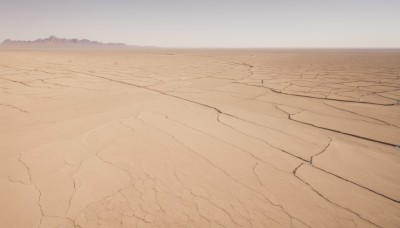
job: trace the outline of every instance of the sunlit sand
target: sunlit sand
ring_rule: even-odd
[[[400,223],[400,105],[400,53],[389,51],[234,51],[166,50],[154,51],[114,50],[0,50],[0,227],[284,227],[397,227]]]

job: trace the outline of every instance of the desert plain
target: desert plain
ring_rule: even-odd
[[[126,50],[20,50],[0,49],[0,227],[232,227],[400,227],[400,52],[387,50]]]

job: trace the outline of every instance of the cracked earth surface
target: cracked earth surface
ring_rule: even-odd
[[[400,52],[321,52],[182,51],[138,51],[94,50],[90,51],[0,50],[0,227],[364,227],[400,227]]]

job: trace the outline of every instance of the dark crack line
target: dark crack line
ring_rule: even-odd
[[[71,179],[72,179],[74,191],[73,192],[69,198],[68,203],[68,205],[66,209],[65,215],[67,216],[72,203],[72,201],[75,195],[77,190],[78,190],[76,184],[76,182],[74,176],[72,176]],[[78,169],[80,168],[79,166]]]
[[[287,93],[279,91],[276,90],[268,87],[266,87],[259,85],[255,85],[239,82],[231,82],[234,83],[250,86],[264,88],[269,90],[275,93],[280,94],[291,96],[301,97],[315,99],[322,100],[326,100],[342,102],[351,103],[365,104],[381,106],[393,106],[396,104],[384,104],[369,102],[357,101],[347,100],[328,98],[316,97],[304,95]]]
[[[400,203],[400,201],[392,198],[376,191],[364,186],[352,181],[348,179],[346,179],[338,175],[324,169],[314,165],[315,164],[311,164],[313,167],[328,174],[332,175],[340,179],[358,186],[364,189],[381,196],[387,199],[396,203]]]
[[[25,185],[32,185],[30,183],[26,183],[22,181],[18,180],[14,180],[9,176],[7,176],[9,182],[22,184]]]
[[[248,79],[254,74],[253,70],[254,66],[246,63],[240,63],[239,65],[245,66],[249,67],[248,72],[249,70],[249,75],[246,77],[240,80]]]
[[[305,184],[314,192],[322,198],[328,202],[349,212],[355,215],[361,219],[377,227],[381,227],[380,226],[369,220],[363,217],[359,214],[345,207],[333,202],[323,195],[318,191],[310,184],[304,180],[302,179],[297,175],[296,176],[297,170],[305,163],[303,163],[301,164],[293,170],[293,173],[296,178]]]
[[[5,104],[0,104],[0,106],[2,106],[9,107],[9,108],[17,110],[24,113],[29,113],[29,112],[25,110],[20,108],[13,105]]]
[[[314,127],[315,128],[316,128],[333,132],[338,133],[344,135],[350,136],[361,139],[373,142],[390,146],[395,147],[399,147],[400,145],[398,145],[391,143],[386,142],[373,139],[366,137],[345,132],[338,130],[333,129],[315,125],[310,123],[305,122],[298,120],[292,118],[292,114],[289,113],[283,110],[278,107],[274,106],[276,108],[287,114],[287,118],[292,121],[302,124]]]
[[[324,103],[324,104],[335,109],[337,109],[345,112],[350,113],[363,117],[371,119],[379,122],[384,124],[396,127],[400,127],[395,125],[394,125],[390,123],[376,118],[365,115],[363,115],[359,113],[355,112],[342,108],[340,108],[336,106],[329,104],[325,102]]]
[[[313,162],[313,158],[320,155],[321,154],[325,152],[330,145],[332,141],[332,137],[331,139],[328,135],[329,141],[325,148],[320,152],[310,157],[310,164],[314,163]]]
[[[22,153],[20,153],[19,156],[18,160],[25,168],[27,172],[29,179],[29,183],[32,184],[33,184],[33,181],[32,180],[29,166],[22,160]]]
[[[302,163],[298,165],[292,172],[295,176],[298,169],[299,168],[305,163]]]
[[[102,90],[94,89],[82,87],[72,86],[61,84],[53,82],[47,82],[49,81],[46,81],[50,79],[45,80],[47,79],[38,79],[43,82],[42,83],[54,85],[63,87],[67,88],[80,89],[88,90],[97,91],[104,91]],[[48,88],[54,89],[55,88],[49,87],[45,87]]]
[[[257,162],[252,168],[253,170],[254,175],[256,176],[257,180],[260,184],[262,187],[263,185],[263,184],[260,179],[257,173],[256,174],[256,170],[255,170],[258,164]]]
[[[26,162],[22,160],[22,153],[20,153],[19,156],[18,161],[26,168],[28,176],[29,176],[30,184],[31,185],[35,188],[38,193],[38,198],[37,205],[41,213],[41,216],[40,221],[38,227],[40,227],[44,216],[45,216],[44,213],[42,206],[40,203],[42,195],[41,191],[40,190],[37,186],[33,181],[31,176],[31,172],[29,167]]]
[[[5,68],[11,69],[19,71],[34,71],[36,70],[27,69],[12,67],[0,64],[0,66],[4,67]]]
[[[0,78],[3,80],[8,81],[24,85],[25,86],[32,87],[34,87],[24,82],[14,80],[2,77]]]
[[[361,139],[373,142],[390,146],[395,147],[399,147],[400,145],[397,145],[392,143],[381,141],[374,139],[358,135],[356,135],[351,133],[347,133],[342,131],[329,128],[319,126],[309,123],[300,121],[292,118],[290,114],[289,115],[288,119],[302,124],[303,124],[311,126],[317,128],[333,132],[345,135],[350,136]]]

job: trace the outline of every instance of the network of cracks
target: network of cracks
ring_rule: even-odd
[[[1,208],[0,225],[6,227],[276,227],[398,227],[400,223],[400,158],[399,154],[400,124],[400,53],[386,52],[316,52],[174,51],[170,50],[145,52],[125,51],[7,51],[0,52],[0,200]]]

